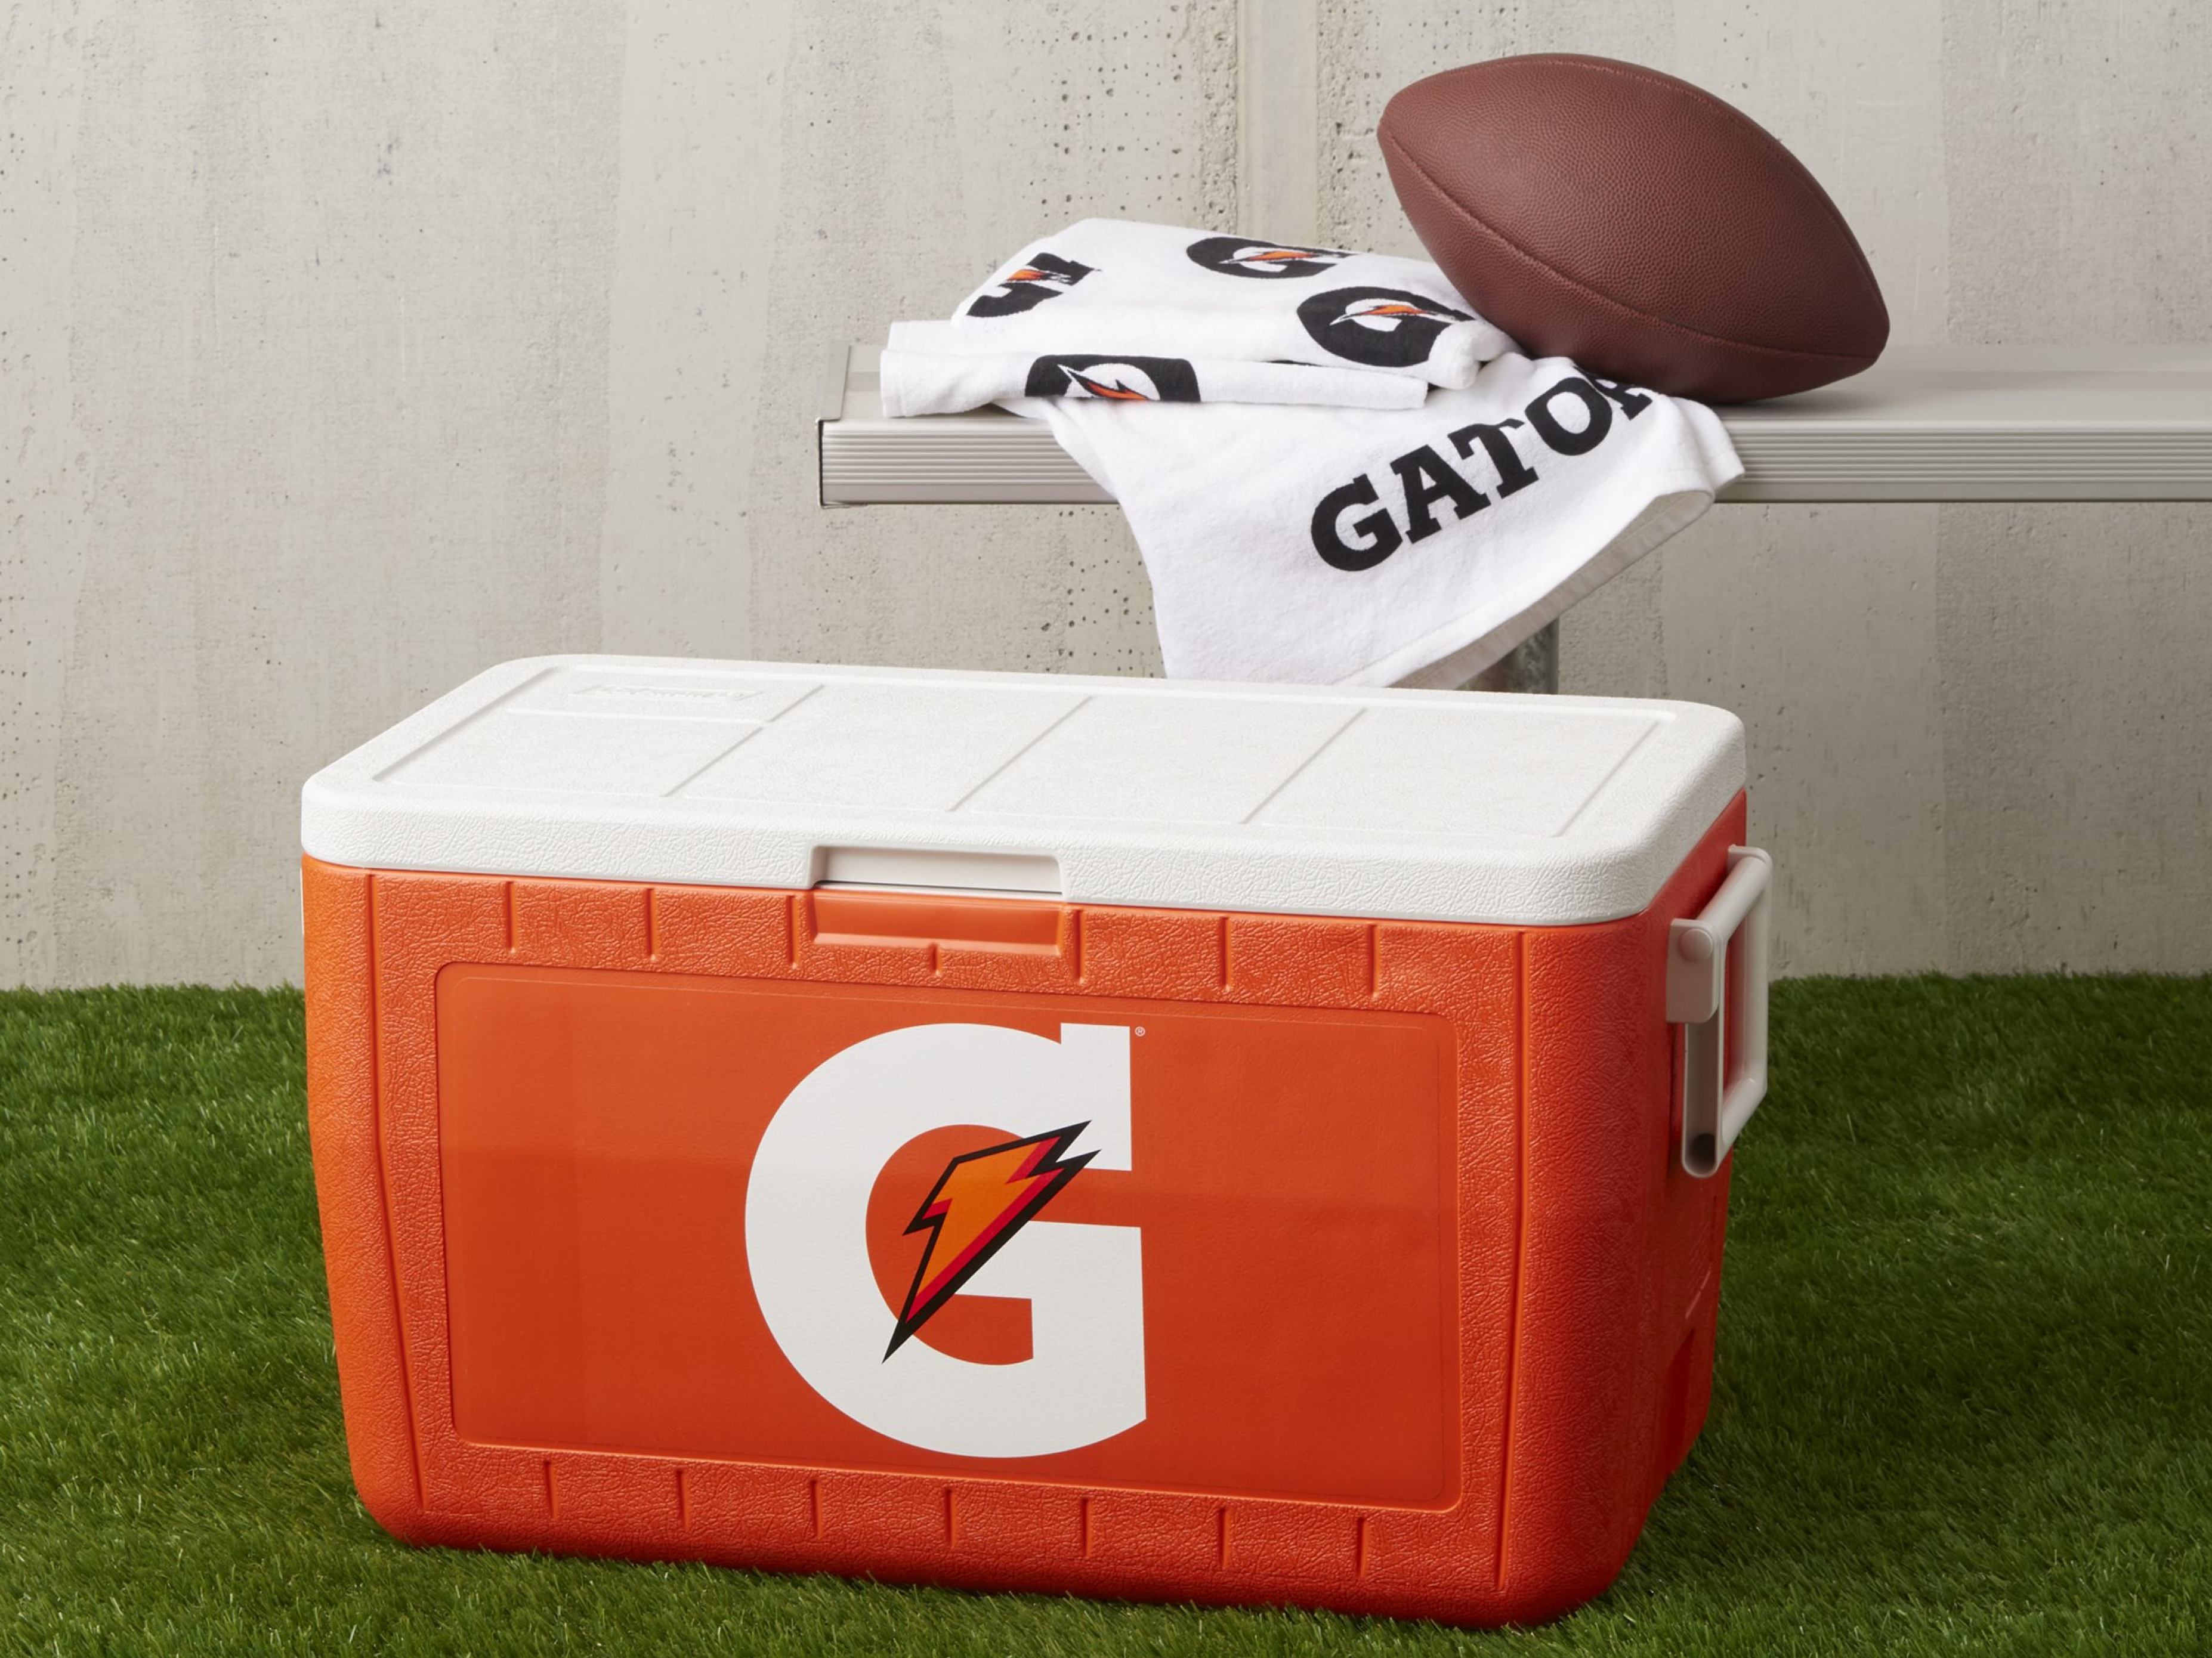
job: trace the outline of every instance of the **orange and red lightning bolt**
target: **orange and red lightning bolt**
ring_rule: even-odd
[[[1070,1159],[1064,1155],[1089,1123],[1085,1122],[955,1157],[948,1164],[905,1231],[932,1234],[884,1355],[886,1360],[916,1332],[1066,1183],[1097,1155],[1094,1151]]]
[[[1152,400],[1146,392],[1115,384],[1110,384],[1069,368],[1070,378],[1094,397],[1114,400]]]
[[[1370,302],[1357,304],[1345,313],[1346,320],[1375,317],[1434,317],[1436,313],[1415,306],[1395,301],[1378,304]]]

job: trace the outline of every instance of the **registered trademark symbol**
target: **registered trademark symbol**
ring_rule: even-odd
[[[1146,1034],[1145,1027],[1139,1026],[1134,1028],[1133,1035],[1141,1037]]]

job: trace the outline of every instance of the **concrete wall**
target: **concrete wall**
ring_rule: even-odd
[[[1112,509],[887,509],[824,513],[811,504],[809,425],[823,347],[933,313],[1040,228],[1103,212],[1410,248],[1373,151],[1372,121],[1391,89],[1437,67],[1514,51],[1566,47],[1637,58],[1735,99],[1802,155],[1862,232],[1907,341],[2201,338],[2212,301],[2212,11],[2159,0],[1060,0],[1050,7],[818,0],[55,0],[9,12],[0,57],[0,983],[295,977],[295,787],[312,768],[490,660],[529,652],[599,648],[1085,671],[1156,671],[1143,572]],[[1786,870],[1782,957],[1793,969],[2212,967],[2211,737],[2198,708],[2209,636],[2204,507],[1724,508],[1569,619],[1568,688],[1701,697],[1738,708],[1753,732],[1755,823]]]

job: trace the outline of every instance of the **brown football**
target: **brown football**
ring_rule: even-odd
[[[1507,58],[1443,72],[1405,87],[1388,104],[1376,132],[1400,201],[1431,256],[1474,306],[1536,355],[1568,355],[1592,370],[1664,392],[1719,403],[1798,392],[1863,370],[1887,343],[1889,319],[1876,281],[1855,237],[1820,184],[1771,135],[1729,104],[1679,79],[1627,63],[1576,54]]]

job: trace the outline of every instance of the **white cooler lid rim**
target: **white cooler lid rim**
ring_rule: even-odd
[[[366,868],[787,889],[832,883],[1016,892],[1081,903],[1541,926],[1583,925],[1640,913],[1745,783],[1742,726],[1732,714],[1700,704],[1646,700],[1285,686],[579,655],[526,659],[495,666],[315,774],[302,791],[302,849],[321,861]]]

